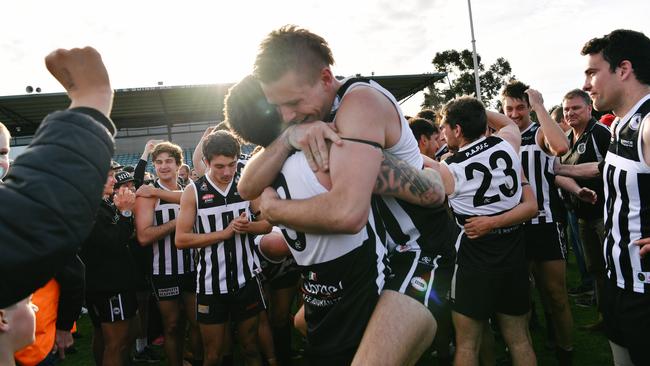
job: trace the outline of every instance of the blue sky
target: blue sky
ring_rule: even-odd
[[[160,80],[169,85],[235,82],[250,72],[257,45],[268,31],[288,23],[298,24],[323,36],[330,44],[336,60],[334,71],[336,75],[367,74],[374,72],[378,75],[432,72],[431,61],[436,52],[451,49],[471,49],[467,2],[462,0],[350,1],[189,1],[64,1],[52,2],[25,0],[3,3],[3,21],[0,26],[0,95],[23,94],[27,85],[38,86],[45,92],[58,92],[62,90],[45,70],[43,57],[54,48],[92,45],[103,54],[114,88],[153,86]],[[478,53],[490,64],[499,56],[511,61],[514,75],[543,92],[547,106],[559,103],[564,92],[582,85],[584,60],[578,51],[587,40],[618,28],[628,28],[650,34],[647,17],[650,12],[650,1],[559,0],[474,0],[472,4]],[[414,113],[423,99],[418,94],[403,106],[406,113]]]

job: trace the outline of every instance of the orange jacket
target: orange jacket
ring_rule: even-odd
[[[20,350],[14,354],[16,361],[23,366],[33,366],[43,361],[52,350],[55,342],[56,326],[60,289],[59,285],[56,280],[51,279],[47,284],[39,289],[33,294],[32,301],[39,309],[36,315],[35,342],[32,344]]]

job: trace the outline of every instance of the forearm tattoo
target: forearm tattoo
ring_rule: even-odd
[[[432,206],[441,204],[444,200],[444,188],[441,177],[439,173],[431,169],[424,170],[418,169],[399,159],[384,150],[383,159],[375,186],[374,193],[382,195],[389,195],[406,201],[412,203],[424,206]]]

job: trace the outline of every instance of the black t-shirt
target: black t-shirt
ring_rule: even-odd
[[[604,160],[610,141],[611,135],[607,127],[592,119],[588,124],[581,136],[574,142],[574,133],[572,130],[568,136],[570,146],[570,150],[561,158],[562,164],[573,165],[591,162],[599,162]],[[597,195],[597,201],[594,205],[581,201],[572,195],[565,195],[565,197],[569,197],[571,205],[575,212],[578,218],[587,219],[591,219],[598,218],[603,216],[604,195],[603,182],[602,178],[596,178],[592,179],[576,179],[576,181],[581,187],[585,187],[595,191]]]

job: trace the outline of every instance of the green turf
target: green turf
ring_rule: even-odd
[[[574,320],[574,365],[613,365],[609,346],[603,333],[596,333],[579,330],[580,326],[592,323],[596,318],[595,309],[574,306],[574,298],[570,298]],[[83,365],[89,365],[93,363],[90,343],[91,341],[92,329],[88,316],[82,316],[78,323],[78,328],[82,337],[75,341],[77,353],[69,355],[61,364],[66,366]],[[538,298],[536,302],[542,328],[532,331],[535,350],[539,365],[556,365],[554,351],[550,351],[544,348],[546,329],[543,314]],[[568,283],[569,287],[577,286],[579,277],[575,262],[571,256],[569,263],[568,272]],[[503,342],[497,338],[497,357],[501,361],[497,363],[502,365],[505,357]],[[417,365],[437,365],[436,360],[428,354]],[[298,359],[293,365],[302,365],[306,363]],[[165,365],[164,361],[159,365]]]

